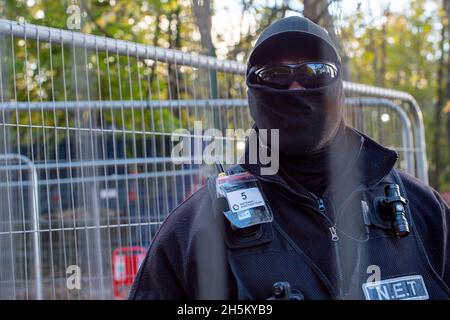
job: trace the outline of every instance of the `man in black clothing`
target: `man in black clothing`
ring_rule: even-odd
[[[244,163],[227,171],[228,176],[243,171],[255,176],[275,220],[238,231],[222,216],[223,208],[218,207],[214,182],[202,188],[177,207],[164,222],[154,240],[130,293],[130,299],[266,299],[273,296],[273,283],[284,281],[304,299],[358,299],[379,300],[402,299],[448,299],[450,295],[450,253],[449,234],[450,210],[438,193],[414,177],[394,167],[398,157],[394,151],[385,148],[358,131],[345,125],[343,118],[344,99],[340,58],[327,32],[306,18],[290,17],[279,20],[262,32],[249,58],[247,76],[249,107],[257,129],[279,129],[280,171],[274,175],[261,175],[261,164]],[[257,142],[270,148],[272,141],[266,141],[260,136]]]

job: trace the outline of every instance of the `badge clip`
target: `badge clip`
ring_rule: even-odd
[[[228,204],[228,210],[224,210],[223,213],[234,229],[241,229],[264,223],[268,223],[273,221],[273,215],[264,198],[260,190],[259,182],[255,176],[247,172],[242,172],[229,175],[222,171],[216,179],[216,186],[217,198],[225,198]]]

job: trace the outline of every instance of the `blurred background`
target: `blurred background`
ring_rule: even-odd
[[[338,0],[271,1],[255,0],[193,0],[137,1],[111,0],[81,1],[0,0],[0,299],[124,299],[153,236],[168,213],[180,202],[204,184],[205,178],[213,172],[210,168],[194,164],[174,164],[171,157],[173,130],[183,128],[194,134],[194,121],[201,120],[204,129],[247,129],[252,126],[246,102],[245,73],[246,59],[260,32],[277,19],[291,15],[303,15],[326,28],[337,44],[342,58],[347,100],[346,121],[384,145],[396,150],[400,157],[397,165],[434,187],[450,203],[450,0],[398,0],[394,1]],[[235,143],[236,153],[242,152],[243,145],[241,140]]]
[[[259,33],[274,21],[285,16],[300,14],[323,26],[332,34],[339,46],[344,63],[345,80],[406,91],[414,96],[421,107],[424,114],[430,183],[436,189],[443,192],[450,190],[449,144],[450,140],[450,87],[449,30],[450,0],[399,0],[395,1],[335,0],[274,1],[252,0],[232,0],[226,1],[200,0],[132,1],[110,0],[86,1],[21,0],[17,1],[0,1],[0,16],[7,19],[66,29],[68,16],[75,13],[77,9],[67,10],[72,3],[80,11],[80,32],[191,52],[196,52],[220,58],[244,62]]]

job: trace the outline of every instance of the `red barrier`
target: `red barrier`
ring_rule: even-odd
[[[132,284],[141,264],[145,257],[147,251],[144,247],[136,246],[129,247],[124,247],[116,248],[113,252],[112,262],[113,274],[113,283],[114,299],[121,300],[126,299]]]

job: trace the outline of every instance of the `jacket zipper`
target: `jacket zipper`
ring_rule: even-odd
[[[340,239],[337,233],[337,231],[335,227],[334,226],[329,228],[331,235],[331,240],[334,242],[340,241],[338,240]]]
[[[333,249],[335,256],[336,261],[335,262],[338,283],[337,294],[337,299],[344,299],[343,286],[343,277],[342,264],[340,254],[338,241],[340,240],[335,223],[332,223],[326,214],[326,208],[325,203],[323,199],[318,197],[314,194],[308,191],[307,191],[315,200],[317,204],[317,211],[323,216],[330,226],[328,230],[329,230],[333,244]],[[262,180],[271,183],[275,183],[285,188],[291,192],[298,194],[290,188],[279,182],[264,178],[260,176],[258,177]],[[358,187],[356,191],[355,189],[348,198],[352,197],[354,192],[358,191]],[[349,199],[346,199],[345,203]]]
[[[331,236],[331,240],[333,244],[333,248],[335,256],[335,265],[337,277],[337,286],[338,286],[337,290],[338,294],[337,299],[343,299],[343,277],[342,264],[340,254],[339,245],[338,241],[340,240],[335,223],[330,228],[329,226],[329,231]],[[323,198],[319,198],[315,197],[317,198],[318,209],[322,214],[326,216],[326,207]],[[329,221],[328,219],[325,220]]]
[[[319,212],[320,211],[324,213],[326,209],[325,206],[324,202],[322,198],[318,198],[317,200]]]
[[[323,199],[324,198],[317,198],[318,209],[325,217],[326,215],[326,210],[325,203]],[[339,237],[337,233],[337,230],[334,223],[334,225],[328,228],[330,232],[332,241],[335,242],[339,240]],[[331,225],[331,222],[328,223]],[[328,220],[327,218],[326,220]]]

